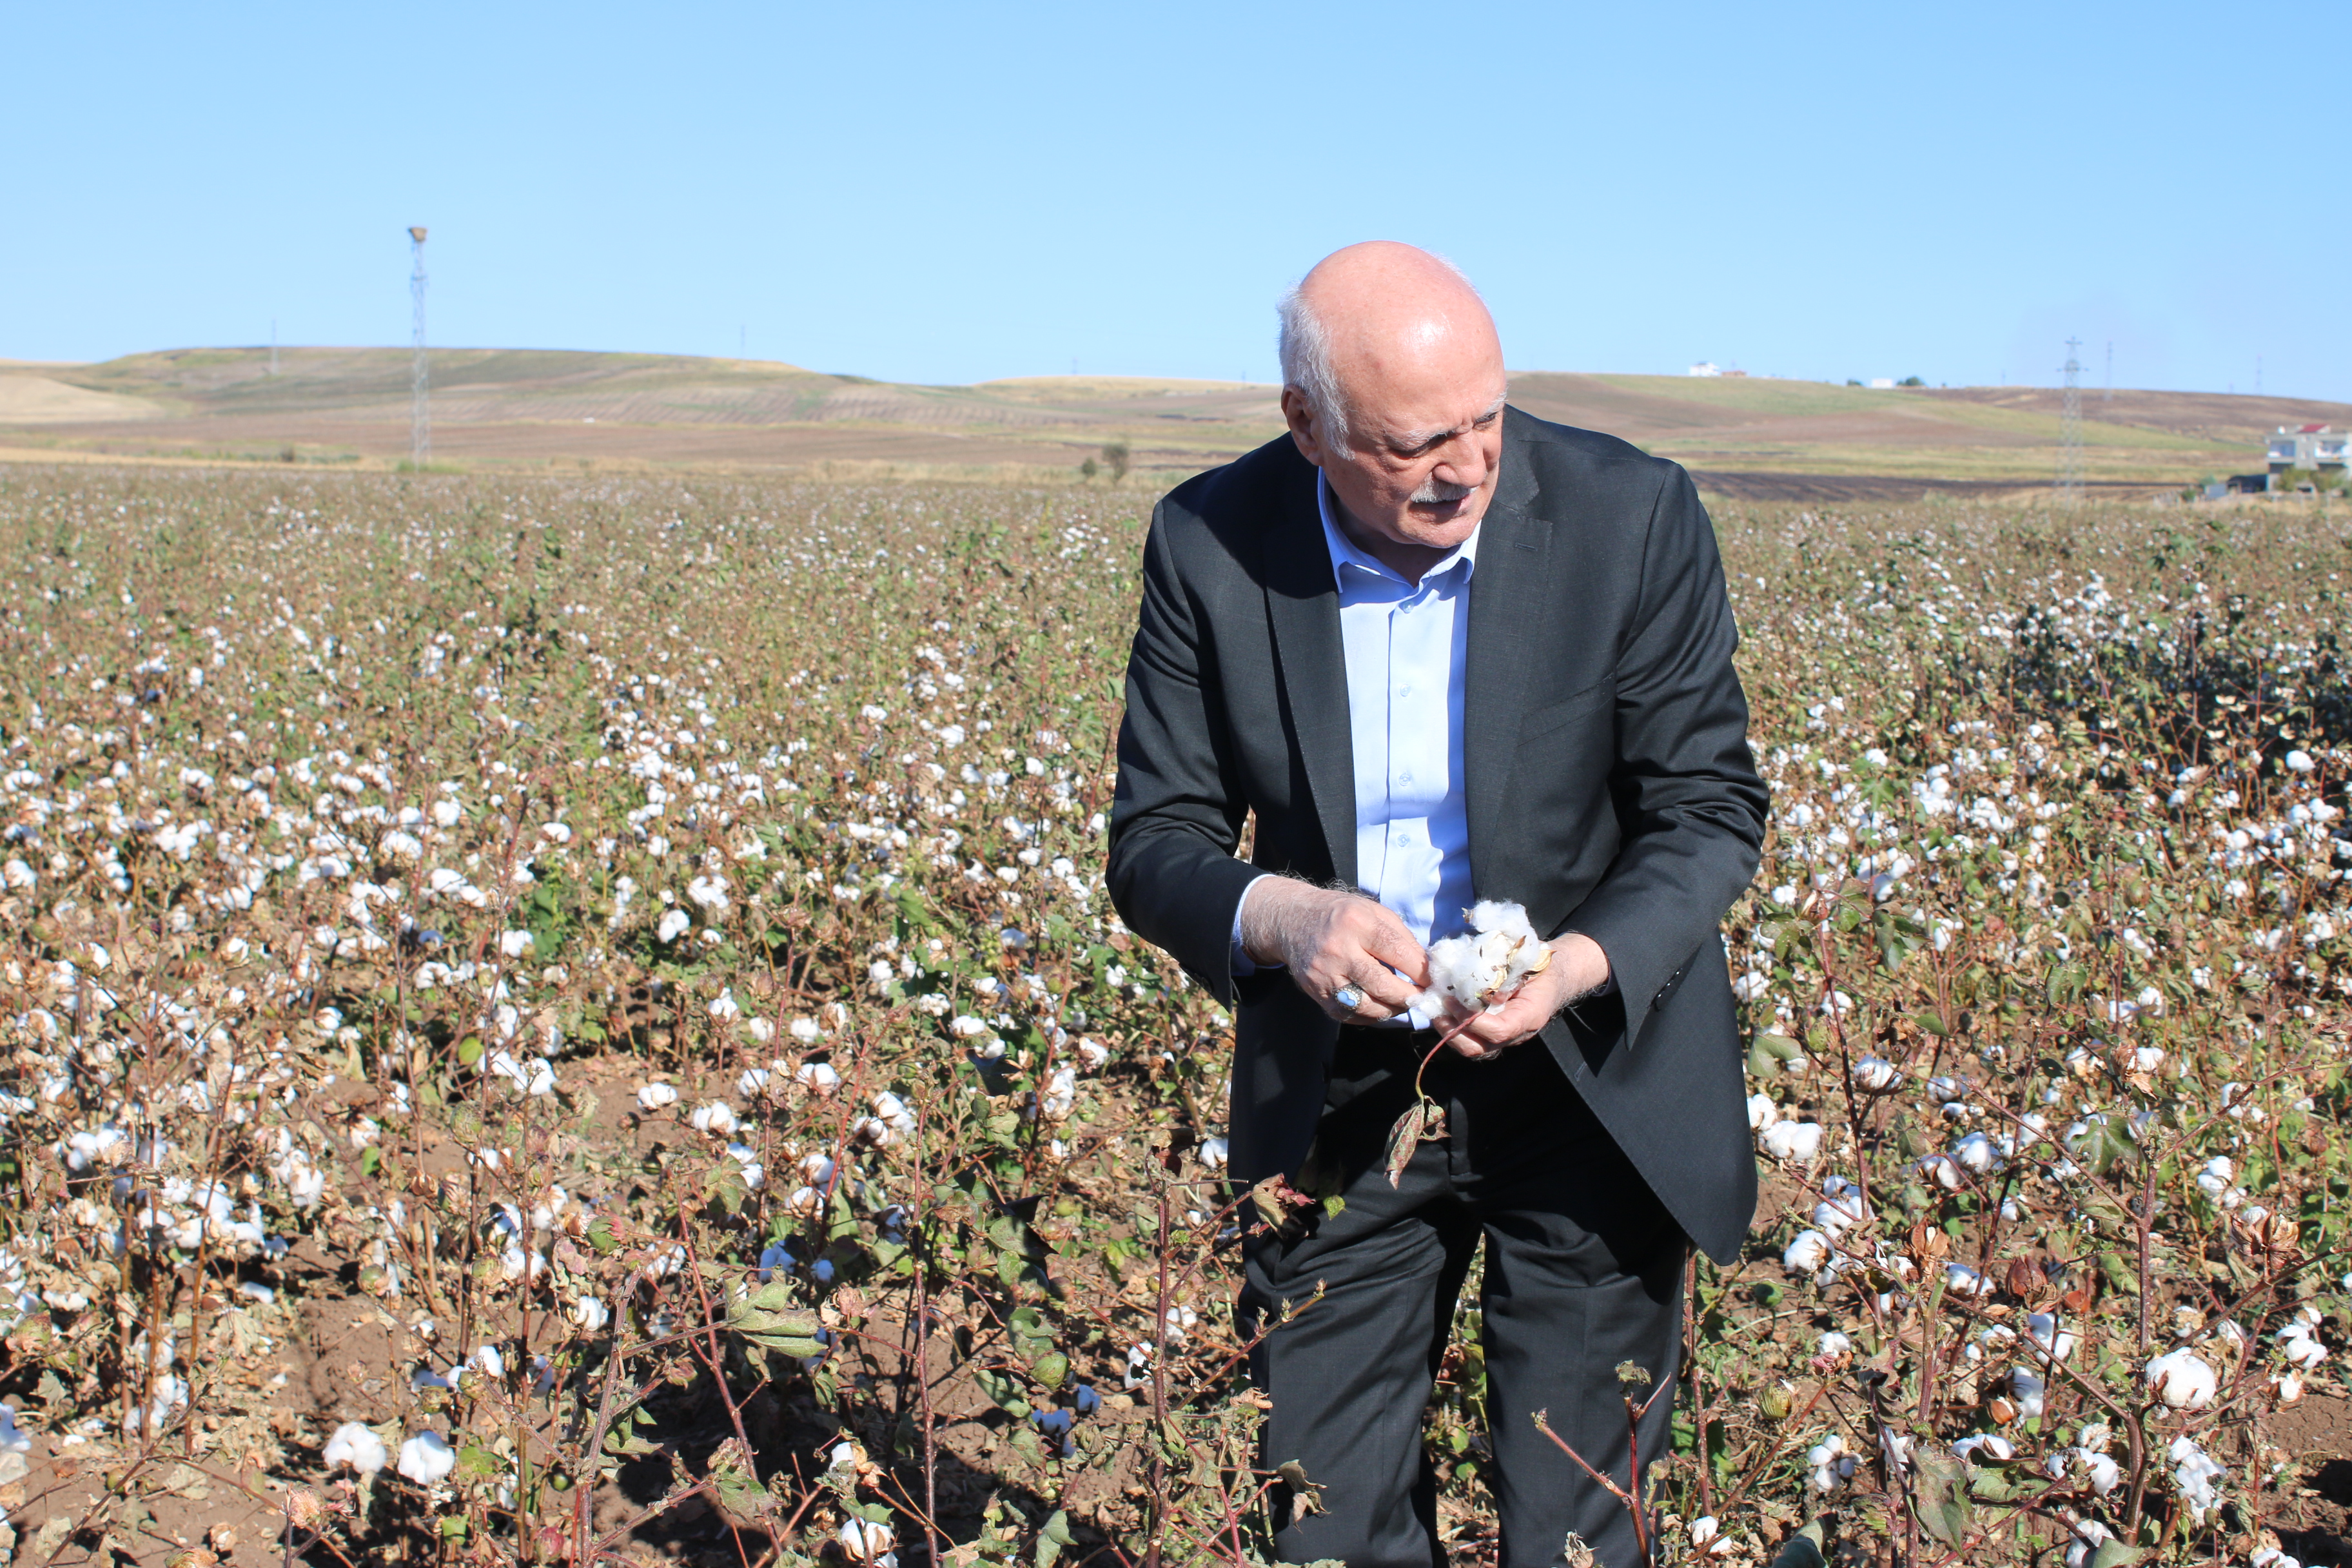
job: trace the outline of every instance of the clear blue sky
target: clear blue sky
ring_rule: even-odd
[[[890,379],[948,383],[1067,371],[1270,379],[1273,299],[1320,254],[1364,237],[1405,238],[1453,256],[1487,293],[1515,368],[1674,373],[1702,358],[1766,374],[2052,384],[2073,333],[2097,384],[2111,341],[2117,384],[2249,390],[2265,391],[2352,400],[2352,248],[2341,6],[1588,5],[37,5],[14,7],[0,56],[0,136],[12,167],[0,201],[0,357],[86,360],[169,346],[267,342],[392,344],[407,339],[407,224],[430,225],[432,337],[447,344],[736,353]]]

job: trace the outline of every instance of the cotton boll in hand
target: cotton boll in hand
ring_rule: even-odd
[[[1552,952],[1536,934],[1521,904],[1482,900],[1465,914],[1469,930],[1465,935],[1441,939],[1428,949],[1430,985],[1413,999],[1414,1007],[1432,1016],[1448,1010],[1463,1013],[1491,1011],[1501,1006],[1528,977],[1549,967]]]

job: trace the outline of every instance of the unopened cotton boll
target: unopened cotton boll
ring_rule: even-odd
[[[347,1422],[337,1428],[323,1448],[321,1457],[330,1470],[347,1465],[363,1477],[373,1475],[384,1468],[389,1457],[386,1447],[380,1437],[364,1425],[355,1422]]]
[[[402,1445],[397,1469],[401,1476],[422,1486],[435,1486],[447,1477],[456,1466],[457,1453],[442,1436],[431,1432],[424,1432],[409,1438]]]

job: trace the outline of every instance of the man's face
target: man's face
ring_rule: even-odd
[[[1401,363],[1350,365],[1340,370],[1349,402],[1349,455],[1340,455],[1322,437],[1322,425],[1295,389],[1285,389],[1283,407],[1302,454],[1322,469],[1349,520],[1396,545],[1444,552],[1461,544],[1475,528],[1493,495],[1498,474],[1506,376],[1496,351],[1440,353]]]

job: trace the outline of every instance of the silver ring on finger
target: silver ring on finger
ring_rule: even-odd
[[[1347,1012],[1353,1013],[1360,1009],[1366,999],[1365,993],[1359,987],[1351,984],[1340,987],[1332,995],[1332,1001]]]

